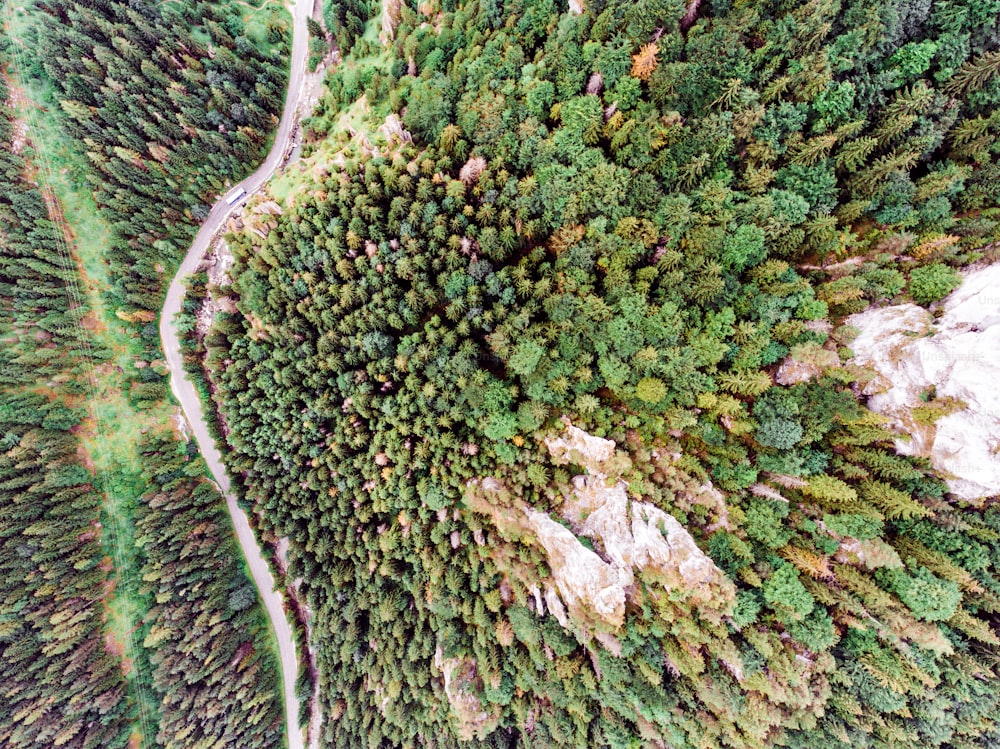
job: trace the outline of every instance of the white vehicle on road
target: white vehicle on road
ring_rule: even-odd
[[[234,205],[248,194],[244,188],[240,187],[225,198],[225,202],[230,206]]]

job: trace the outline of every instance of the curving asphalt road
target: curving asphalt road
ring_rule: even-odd
[[[289,749],[305,749],[303,734],[299,721],[299,701],[295,693],[298,665],[295,644],[280,594],[276,592],[274,580],[251,528],[246,514],[238,505],[230,489],[230,482],[219,453],[208,431],[198,395],[193,385],[184,375],[179,339],[174,322],[175,315],[180,311],[185,291],[181,281],[196,269],[203,259],[213,236],[236,207],[220,199],[213,207],[169,286],[159,323],[160,339],[169,366],[171,389],[181,405],[203,457],[225,498],[236,534],[277,639],[282,677]],[[228,194],[240,188],[250,195],[265,183],[281,163],[289,145],[296,120],[296,110],[302,94],[308,47],[307,19],[312,9],[313,0],[292,0],[294,21],[290,76],[284,107],[273,145],[264,163],[250,176],[233,187]],[[309,745],[317,744],[315,735]]]

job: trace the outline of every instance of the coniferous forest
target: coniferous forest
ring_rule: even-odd
[[[32,9],[21,39],[0,38],[0,455],[0,747],[275,747],[284,744],[280,683],[273,643],[219,493],[210,484],[194,443],[174,432],[163,369],[153,361],[159,346],[154,321],[162,283],[196,228],[200,212],[228,180],[240,179],[266,151],[267,137],[281,104],[284,72],[282,54],[257,51],[217,4],[188,8],[189,17],[142,3],[46,3]],[[79,145],[69,181],[79,191],[92,192],[113,244],[96,246],[65,221],[51,155],[42,148],[40,122],[47,119]],[[109,287],[96,296],[88,252],[108,268]],[[49,99],[27,100],[25,82],[55,84]],[[287,28],[275,26],[273,42],[284,46]],[[25,23],[5,8],[4,24]],[[194,18],[208,29],[195,39]]]
[[[1000,218],[1000,5],[982,0],[669,0],[554,2],[550,0],[431,0],[370,7],[364,31],[344,12],[326,14],[343,55],[309,124],[305,157],[241,216],[242,229],[231,236],[233,285],[215,290],[221,311],[203,345],[227,431],[229,462],[271,533],[291,538],[291,577],[300,577],[313,616],[325,718],[325,747],[989,747],[999,743],[1000,514],[990,502],[960,502],[925,460],[896,455],[889,426],[861,403],[844,316],[890,300],[937,301],[958,284],[958,268],[991,256]],[[547,514],[561,543],[609,561],[617,552],[566,511],[572,489],[621,480],[632,508],[660,508],[687,531],[724,578],[712,594],[669,587],[651,570],[637,572],[616,622],[568,599],[565,566],[539,531]],[[568,422],[615,445],[607,476],[552,449]],[[777,372],[790,355],[811,373],[793,381]]]
[[[124,747],[128,744],[130,704],[120,661],[104,648],[100,602],[110,577],[99,535],[97,520],[101,501],[92,484],[92,476],[81,466],[75,432],[84,416],[69,400],[85,390],[72,361],[82,344],[78,325],[86,309],[73,304],[65,286],[76,270],[61,250],[42,197],[23,176],[29,165],[14,146],[15,132],[7,106],[0,110],[0,209],[3,243],[0,295],[4,312],[0,325],[0,419],[4,436],[0,458],[0,502],[3,508],[0,536],[0,578],[3,582],[3,606],[0,612],[0,682],[4,706],[0,714],[0,743],[6,746],[28,746],[38,743],[76,747]],[[7,102],[7,87],[0,79],[0,100]]]
[[[322,701],[322,747],[481,747],[982,749],[1000,745],[1000,512],[992,499],[959,500],[926,459],[897,455],[889,422],[866,408],[862,391],[871,374],[852,364],[850,314],[893,301],[933,305],[959,285],[963,267],[996,260],[1000,222],[1000,0],[324,0],[310,24],[313,66],[331,40],[340,56],[305,127],[303,155],[230,223],[231,284],[198,279],[192,288],[215,296],[214,323],[191,341],[188,365],[203,365],[231,475],[268,538],[288,538],[289,573],[306,605]],[[222,504],[192,441],[174,431],[155,321],[166,283],[213,202],[264,158],[284,95],[289,34],[279,21],[247,23],[263,3],[38,0],[26,9],[19,40],[0,43],[0,747],[269,747],[283,744],[280,681],[269,635]],[[65,224],[54,173],[35,139],[41,117],[72,143],[67,179],[91,195],[108,243]],[[949,408],[928,393],[923,418],[930,424]],[[93,275],[93,252],[109,277],[105,289]]]
[[[64,0],[44,0],[37,5],[44,21],[33,27],[37,40],[33,67],[51,81],[66,130],[77,141],[90,167],[86,176],[115,235],[114,247],[108,248],[107,260],[117,281],[121,308],[142,318],[157,312],[165,281],[216,198],[263,160],[283,99],[286,74],[280,52],[288,43],[287,29],[269,25],[266,39],[252,39],[245,31],[235,3],[189,2],[170,4],[115,2],[89,4]],[[152,329],[150,347],[158,346]]]

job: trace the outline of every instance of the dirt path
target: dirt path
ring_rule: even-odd
[[[196,269],[203,259],[212,238],[235,208],[220,197],[199,231],[169,287],[159,322],[161,342],[169,366],[171,387],[183,410],[202,455],[225,498],[238,540],[268,615],[277,641],[281,668],[289,749],[303,749],[306,745],[299,719],[299,701],[295,693],[298,665],[295,642],[284,607],[282,595],[275,591],[275,582],[245,513],[238,505],[230,489],[230,482],[219,453],[207,429],[205,415],[195,388],[184,375],[179,338],[173,319],[181,307],[185,290],[181,281]],[[296,112],[303,93],[303,83],[308,51],[308,36],[306,20],[312,10],[313,0],[293,0],[293,40],[288,90],[283,111],[272,148],[265,161],[253,174],[233,187],[229,194],[241,188],[249,195],[259,189],[281,164],[290,145],[297,119]],[[318,730],[310,730],[308,746],[313,749],[318,745]]]

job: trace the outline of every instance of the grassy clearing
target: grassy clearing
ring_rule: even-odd
[[[293,20],[291,14],[284,4],[275,0],[261,1],[242,3],[235,4],[243,11],[243,20],[247,35],[260,50],[267,52],[277,47],[270,39],[269,26],[277,26],[285,28],[290,37]]]
[[[285,170],[276,174],[268,183],[267,188],[276,201],[285,206],[295,184],[299,192],[308,190],[308,183],[296,175],[318,163],[323,164],[335,163],[339,153],[343,151],[349,142],[366,140],[373,145],[381,136],[375,131],[390,112],[388,102],[382,102],[373,107],[365,96],[361,97],[340,111],[335,123],[329,131],[336,136],[326,138],[318,144],[306,155]],[[380,58],[388,52],[365,59],[378,66]]]
[[[274,25],[285,28],[289,35],[292,25],[292,15],[281,0],[236,0],[228,5],[239,14],[243,22],[247,36],[259,50],[267,52],[279,46],[270,38],[269,26]],[[209,45],[210,39],[207,30],[199,25],[190,29],[191,36],[201,45]],[[183,0],[164,0],[159,7],[170,8],[179,12],[185,8]]]
[[[149,488],[137,448],[143,433],[167,423],[171,410],[166,404],[151,411],[137,411],[128,401],[127,369],[136,366],[135,339],[113,312],[106,298],[112,283],[103,255],[110,241],[110,230],[100,217],[71,142],[60,129],[53,110],[51,91],[44,82],[35,77],[18,81],[32,110],[20,114],[28,120],[39,184],[53,193],[69,229],[66,242],[80,269],[78,286],[91,312],[88,325],[95,350],[104,349],[112,354],[110,361],[96,366],[93,390],[86,403],[91,412],[91,428],[80,434],[81,444],[100,477],[105,499],[102,509],[103,544],[115,562],[115,589],[105,602],[108,633],[125,654],[125,669],[141,714],[145,716],[145,734],[133,736],[137,746],[154,746],[158,703],[152,691],[148,665],[141,647],[143,619],[149,607],[140,594],[133,514],[136,499]],[[24,39],[32,20],[26,13],[17,12],[11,24],[14,38]]]
[[[375,14],[365,22],[365,29],[361,39],[373,44],[379,43],[379,34],[381,30],[381,14]]]

